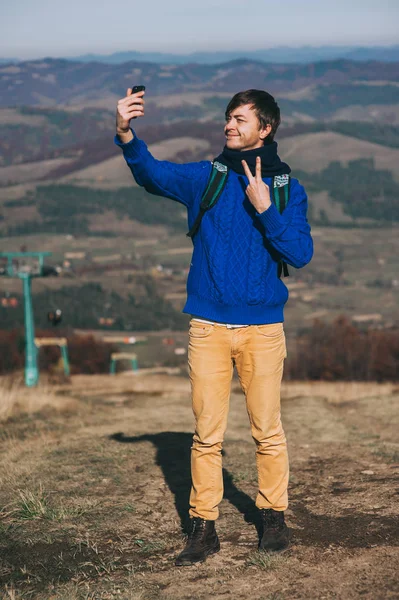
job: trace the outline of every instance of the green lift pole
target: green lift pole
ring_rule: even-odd
[[[60,347],[61,353],[63,359],[64,373],[66,377],[70,377],[70,370],[68,354],[68,350],[66,345],[64,345]]]
[[[6,252],[0,254],[0,258],[7,258],[7,263],[3,275],[11,277],[17,277],[22,280],[23,284],[24,304],[25,328],[26,347],[25,356],[25,382],[26,386],[31,387],[37,385],[39,378],[39,373],[37,361],[37,349],[35,345],[34,319],[33,312],[31,288],[31,281],[33,277],[41,277],[46,276],[44,269],[44,257],[52,254],[49,252]],[[37,259],[38,265],[34,267],[30,267],[24,264],[19,264],[29,258]]]
[[[37,385],[39,378],[39,373],[37,361],[37,349],[34,340],[35,336],[33,311],[31,289],[31,276],[25,273],[22,279],[23,283],[24,303],[25,329],[26,346],[25,353],[25,382],[26,386],[31,387]]]

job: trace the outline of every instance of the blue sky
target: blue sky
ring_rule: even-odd
[[[125,2],[106,0],[3,0],[0,4],[0,57],[35,58],[46,56],[76,56],[85,52],[108,53],[127,50],[172,52],[181,53],[208,50],[258,49],[277,46],[362,45],[386,45],[398,43],[399,19],[399,0],[194,0],[132,0]]]

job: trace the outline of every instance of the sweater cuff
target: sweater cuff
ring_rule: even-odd
[[[133,129],[131,129],[133,135],[133,139],[126,143],[122,143],[116,134],[114,138],[114,143],[122,149],[125,158],[133,158],[137,157],[140,152],[140,140],[136,135]]]
[[[270,234],[274,236],[281,234],[286,228],[287,224],[284,220],[273,202],[266,210],[261,213],[256,213],[256,215],[263,225],[265,229],[266,233]]]

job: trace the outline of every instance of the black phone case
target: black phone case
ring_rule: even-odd
[[[141,85],[137,86],[133,86],[132,89],[132,94],[142,91],[145,91],[145,87],[144,85]],[[137,119],[137,117],[133,117],[133,119]]]

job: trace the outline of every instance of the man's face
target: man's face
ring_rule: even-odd
[[[258,148],[264,146],[264,140],[270,132],[272,126],[268,125],[265,129],[261,128],[257,115],[253,109],[253,105],[248,104],[240,106],[232,111],[228,117],[224,130],[226,138],[226,145],[228,149],[243,151]]]

